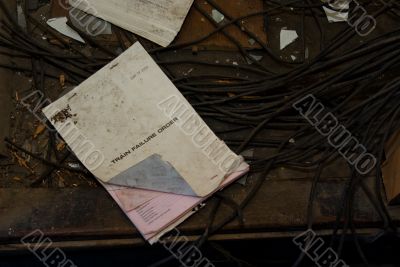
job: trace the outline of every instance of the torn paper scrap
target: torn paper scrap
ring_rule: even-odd
[[[280,36],[280,49],[282,50],[287,47],[287,46],[295,41],[298,37],[298,35],[296,31],[294,30],[281,29]]]
[[[85,42],[78,33],[69,26],[67,24],[68,19],[65,17],[59,17],[57,18],[53,18],[48,20],[47,23],[48,25],[62,34],[75,40],[80,42],[85,43]]]
[[[212,12],[212,17],[215,22],[220,23],[225,19],[224,15],[217,10],[215,9],[213,9]]]
[[[350,0],[338,0],[331,3],[328,5],[333,8],[332,9],[325,7],[323,7],[324,10],[326,14],[327,18],[330,23],[337,22],[344,22],[348,20],[349,9],[350,5]]]
[[[26,30],[27,28],[26,19],[26,15],[25,17],[24,11],[21,5],[18,5],[17,8],[17,18],[18,24],[22,29]]]
[[[185,19],[194,0],[107,0],[70,0],[71,5],[93,15],[103,19],[152,41],[164,47],[169,45],[174,39],[180,30]]]
[[[91,171],[100,181],[126,187],[132,187],[185,195],[205,197],[215,190],[234,167],[242,162],[243,158],[231,151],[227,145],[216,136],[141,45],[138,41],[117,58],[77,87],[44,109],[43,112],[85,167]]]
[[[261,61],[263,58],[264,57],[260,55],[250,54],[248,55],[252,58],[251,59],[247,57],[246,56],[246,60],[249,65],[253,64],[254,61]]]

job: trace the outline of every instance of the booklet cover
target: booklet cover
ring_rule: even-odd
[[[122,186],[139,188],[190,196],[205,197],[217,189],[225,178],[241,164],[243,159],[231,151],[226,144],[217,137],[195,111],[174,85],[162,71],[143,47],[138,42],[102,69],[55,102],[44,108],[43,112],[82,163],[102,182]]]

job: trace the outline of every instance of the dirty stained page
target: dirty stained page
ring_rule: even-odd
[[[84,0],[70,0],[71,5],[93,15],[101,18],[152,41],[164,47],[169,45],[174,39],[179,31],[194,0]]]
[[[242,158],[232,152],[227,145],[218,138],[205,123],[141,45],[137,42],[123,54],[64,96],[43,110],[45,114],[81,162],[98,178],[104,182],[121,186],[139,188],[191,196],[206,196],[217,188],[229,172],[228,167]]]

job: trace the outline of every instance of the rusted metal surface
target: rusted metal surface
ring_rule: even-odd
[[[115,203],[102,188],[50,189],[39,188],[33,189],[6,189],[0,189],[0,210],[1,214],[0,227],[0,236],[2,241],[17,241],[23,236],[39,228],[48,235],[60,238],[109,237],[118,236],[122,234],[132,236],[138,236],[134,228]]]
[[[65,7],[69,7],[69,1],[67,0],[59,0],[57,1],[51,1],[50,11],[50,15],[52,18],[55,17],[61,17],[68,16],[68,9]]]
[[[0,240],[4,243],[18,243],[21,237],[36,229],[40,229],[48,236],[58,241],[75,240],[114,240],[116,245],[144,245],[140,235],[115,203],[102,188],[50,189],[4,189],[0,190]],[[233,233],[244,238],[250,233],[257,233],[280,232],[293,231],[304,229],[306,222],[306,211],[312,178],[301,174],[285,177],[269,177],[270,181],[263,184],[262,189],[244,212],[244,224],[236,220],[226,226],[220,233],[218,238],[230,240]],[[318,195],[315,207],[315,229],[331,229],[340,201],[343,188],[342,181],[346,178],[340,177],[324,178],[318,188]],[[361,228],[374,227],[379,225],[379,218],[362,192],[357,192],[359,203],[355,208],[355,220]],[[179,229],[188,235],[194,235],[201,234],[207,222],[213,200],[207,206],[184,223]],[[245,195],[246,188],[240,185],[235,184],[223,192],[238,201]],[[231,211],[230,207],[226,206],[217,217],[217,221]],[[393,213],[395,220],[400,221],[400,213],[394,208]],[[251,177],[248,182],[253,183]]]
[[[182,28],[175,42],[178,43],[190,41],[194,40],[203,36],[214,30],[214,25],[206,18],[194,7],[192,7]],[[263,10],[263,5],[262,1],[252,0],[241,0],[237,1],[225,0],[215,0],[216,3],[223,8],[228,15],[233,18],[242,16],[254,12]],[[263,17],[254,17],[241,21],[241,26],[244,27],[253,33],[265,43],[267,42],[267,37]],[[237,50],[237,47],[225,36],[221,32],[199,44],[199,46],[206,47],[209,49],[233,49]],[[250,48],[260,48],[259,44],[255,43],[237,26],[229,26],[226,32],[237,40],[243,47]],[[194,1],[207,13],[211,16],[213,8],[207,1],[201,0]],[[224,22],[219,23],[223,24]]]
[[[9,85],[11,76],[10,71],[2,69],[4,70],[0,70],[0,104],[2,108],[2,112],[0,114],[0,139],[2,140],[9,135],[10,124],[11,120],[10,118],[13,108],[11,94]],[[6,147],[4,142],[0,142],[0,155],[6,155]],[[4,57],[0,56],[0,65],[4,61]]]

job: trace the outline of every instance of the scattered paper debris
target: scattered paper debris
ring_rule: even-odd
[[[254,45],[256,42],[253,38],[249,38],[248,41],[248,42],[250,45]]]
[[[329,3],[329,6],[336,10],[333,10],[323,6],[323,8],[326,14],[327,18],[330,23],[339,22],[346,22],[348,19],[350,4],[350,0],[337,0],[332,3]]]
[[[18,5],[17,8],[17,14],[18,24],[22,29],[26,30],[27,28],[26,20],[25,15],[23,9],[21,5]]]
[[[242,152],[241,155],[245,157],[253,157],[254,155],[254,153],[255,149],[253,148],[249,149],[248,149]]]
[[[253,59],[257,61],[261,61],[263,57],[264,56],[251,54],[250,55]]]
[[[287,47],[287,46],[295,41],[298,37],[298,35],[296,31],[294,30],[281,29],[280,36],[280,50],[282,50]]]
[[[213,9],[212,12],[212,18],[213,18],[215,22],[220,23],[225,19],[224,15],[217,10],[215,9]]]
[[[53,18],[48,20],[47,23],[48,25],[62,34],[73,39],[82,43],[86,43],[85,42],[78,33],[69,26],[67,24],[68,19],[65,17],[60,17],[58,18]]]
[[[80,169],[80,164],[78,163],[69,163],[68,166],[75,169]]]
[[[261,61],[263,58],[264,57],[260,55],[250,54],[249,55],[253,60],[257,61]],[[253,62],[250,58],[246,58],[247,62],[249,65],[253,64]]]
[[[186,72],[183,72],[183,75],[186,76],[190,74],[190,73],[195,69],[191,68]]]

